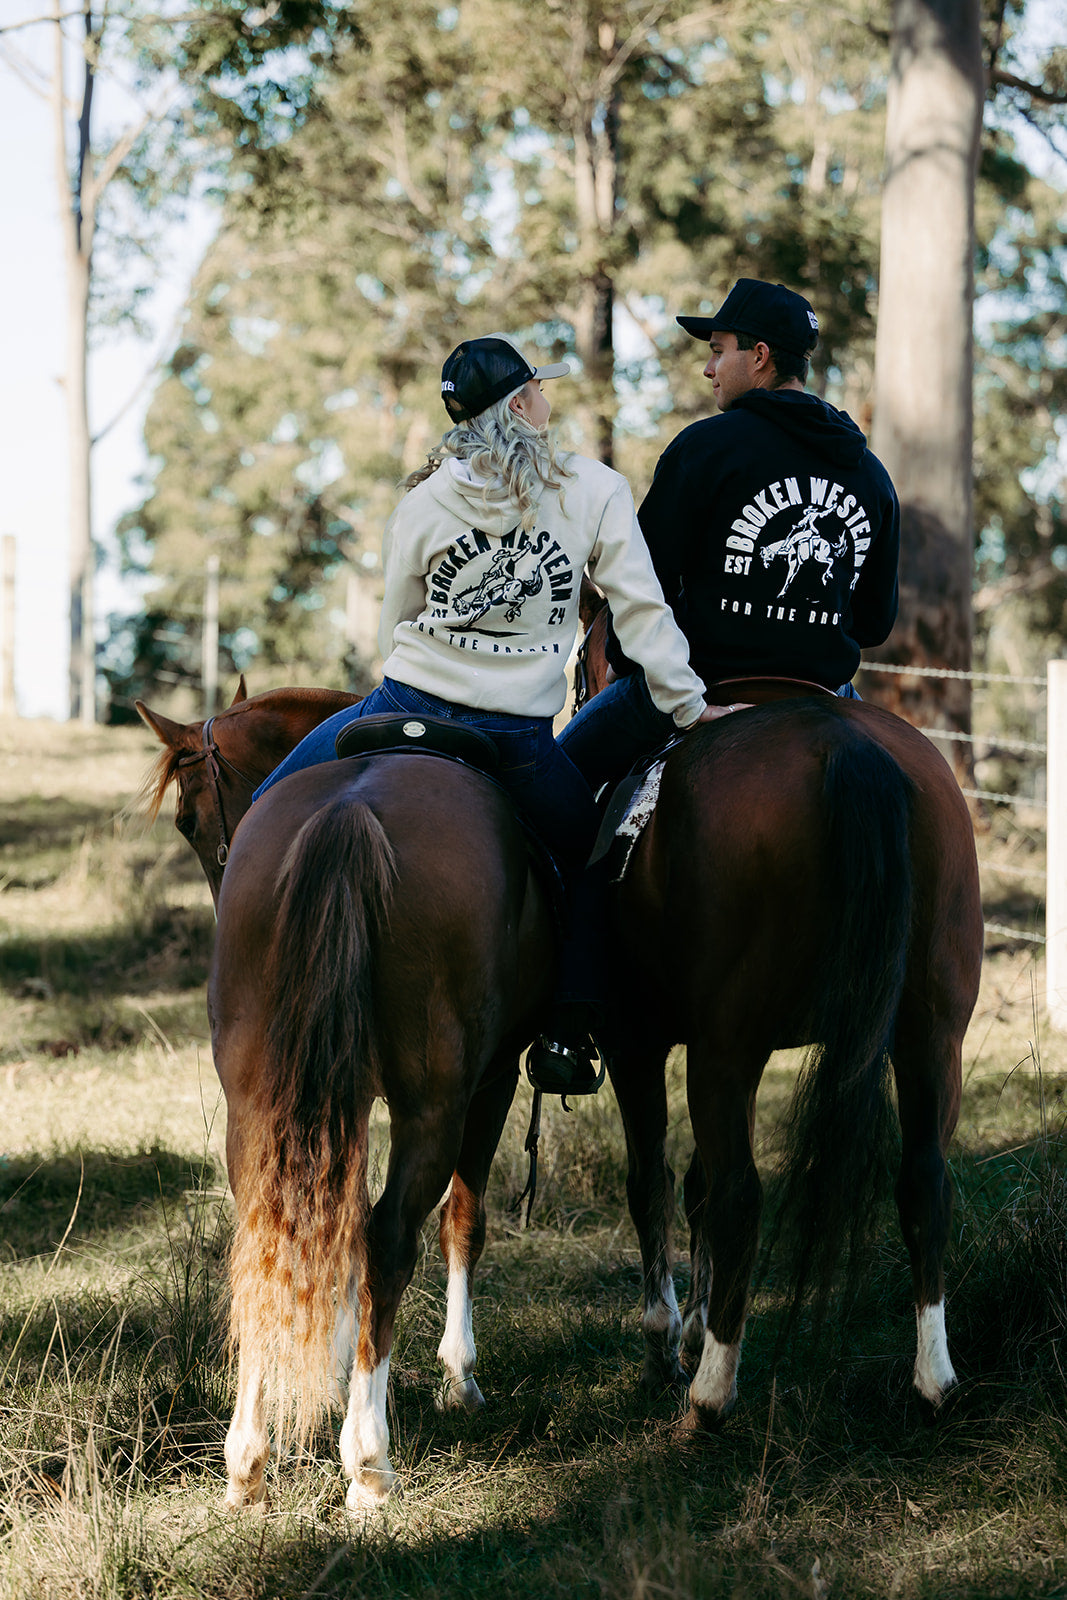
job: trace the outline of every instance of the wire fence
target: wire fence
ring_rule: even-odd
[[[1048,741],[999,731],[968,733],[923,726],[919,730],[935,741],[959,744],[970,748],[976,766],[1000,757],[1010,757],[1036,770],[1035,786],[1044,786],[1049,750]],[[861,669],[864,673],[920,678],[968,681],[975,685],[1008,686],[1038,691],[1047,696],[1048,678],[1044,675],[1019,675],[864,662]],[[963,787],[964,796],[987,804],[1029,814],[1028,843],[1036,828],[1047,833],[1048,804],[1039,794],[978,787]],[[1029,867],[996,860],[979,850],[979,864],[983,874],[1014,881],[1026,893],[1025,885],[1032,884],[1033,921],[1044,921],[1046,905],[1046,866]],[[984,924],[987,937],[1038,946],[1046,945],[1046,933],[1033,928],[1028,929],[987,916]],[[1037,825],[1034,814],[1046,820]],[[993,897],[983,893],[983,904]],[[1042,713],[1035,706],[1034,718]]]

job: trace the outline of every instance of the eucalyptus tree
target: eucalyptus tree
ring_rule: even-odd
[[[902,505],[901,614],[883,658],[948,676],[896,677],[880,698],[918,724],[942,727],[964,738],[951,746],[959,774],[966,779],[971,765],[966,739],[971,730],[972,599],[976,533],[974,489],[974,317],[976,265],[984,264],[986,289],[1000,295],[1011,281],[996,264],[1014,249],[1032,260],[1025,223],[1013,229],[1003,186],[1012,162],[992,108],[984,169],[989,191],[1001,179],[999,206],[983,219],[986,237],[979,242],[976,226],[976,190],[986,95],[1008,87],[1017,100],[1021,81],[1011,70],[1013,29],[1024,9],[999,0],[983,36],[979,0],[894,0],[879,291],[874,445],[896,482]],[[1033,115],[1040,120],[1062,77],[1062,50],[1044,62],[1045,100],[1030,86]],[[978,384],[983,400],[1003,409],[994,349]],[[1049,384],[1034,371],[1022,385],[1032,403]],[[1022,269],[1033,314],[1041,303],[1040,285]],[[982,444],[992,457],[1004,446],[985,425]],[[1018,436],[1011,441],[1017,471],[1022,471]],[[1064,315],[1061,256],[1058,315]],[[1043,289],[1058,298],[1048,276]]]
[[[87,375],[93,314],[133,315],[139,294],[134,288],[126,305],[109,304],[96,271],[102,228],[126,232],[131,207],[146,213],[187,193],[197,164],[224,156],[226,141],[257,139],[272,120],[291,121],[306,100],[308,52],[324,61],[334,38],[358,31],[357,9],[328,0],[274,0],[265,8],[249,8],[235,0],[190,0],[188,7],[154,8],[136,1],[98,6],[91,0],[52,0],[49,12],[0,29],[5,61],[16,68],[21,64],[13,34],[24,28],[47,25],[53,33],[53,69],[47,90],[53,113],[55,163],[63,229],[66,282],[67,356],[64,384],[67,399],[69,464],[70,712],[88,723],[96,714],[96,656],[93,591],[96,556],[91,513],[91,446]],[[101,80],[110,75],[122,84],[131,112],[118,128],[99,136],[93,119]],[[115,205],[118,190],[125,191],[126,207]],[[118,242],[129,252],[129,235]]]

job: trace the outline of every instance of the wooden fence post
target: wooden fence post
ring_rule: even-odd
[[[1047,729],[1047,878],[1046,901],[1046,979],[1047,1005],[1050,1027],[1067,1033],[1067,659],[1048,662]]]

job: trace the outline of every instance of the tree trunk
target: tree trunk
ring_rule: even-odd
[[[91,515],[91,481],[87,375],[89,292],[96,200],[90,195],[90,120],[94,81],[92,54],[92,18],[87,4],[84,13],[86,48],[77,155],[73,178],[67,167],[64,98],[63,47],[59,0],[53,0],[55,35],[55,67],[52,90],[60,213],[63,220],[67,309],[67,362],[64,380],[69,434],[70,504],[69,547],[70,618],[69,705],[71,717],[89,725],[96,720],[96,672],[93,593],[95,571]]]
[[[876,360],[873,446],[894,479],[902,511],[901,610],[891,641],[873,658],[901,664],[965,671],[971,666],[974,541],[972,498],[972,321],[974,270],[974,188],[984,89],[977,0],[894,0],[891,72],[888,98]],[[876,699],[916,724],[968,734],[971,727],[970,683],[966,680],[874,674]],[[958,775],[970,779],[970,749],[964,742],[948,743]]]
[[[573,120],[576,206],[581,271],[574,317],[576,351],[583,364],[584,403],[591,450],[602,462],[613,466],[615,409],[613,320],[615,285],[610,263],[610,246],[614,229],[618,178],[618,95],[613,83],[606,100],[577,94]],[[609,69],[616,50],[615,30],[608,22],[600,22],[597,40],[599,78]],[[583,15],[575,13],[571,27],[584,31],[589,26]],[[582,37],[574,54],[580,59],[586,58],[586,40]]]

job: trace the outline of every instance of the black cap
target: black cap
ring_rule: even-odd
[[[760,280],[742,278],[735,283],[719,311],[711,317],[678,316],[676,320],[690,335],[707,340],[716,330],[742,333],[765,342],[771,347],[798,356],[808,356],[818,341],[818,321],[811,305],[804,297],[780,284],[776,285]]]
[[[507,335],[498,333],[462,342],[449,356],[442,369],[442,398],[450,417],[456,422],[470,420],[494,403],[522,387],[530,380],[559,377],[571,371],[568,363],[558,363],[537,367],[530,364]]]

